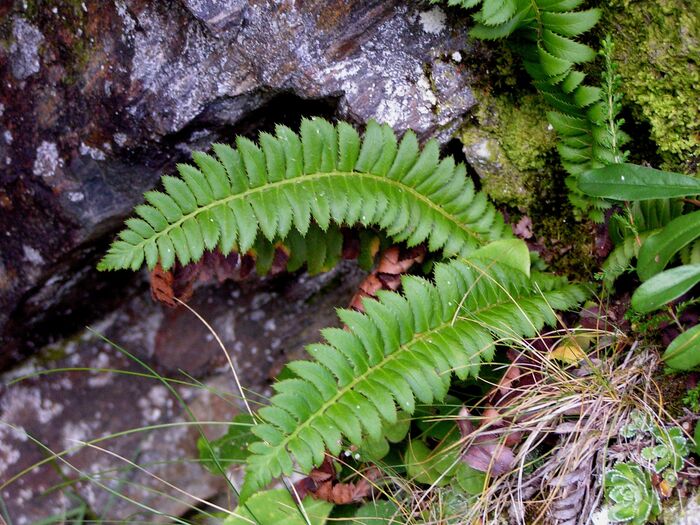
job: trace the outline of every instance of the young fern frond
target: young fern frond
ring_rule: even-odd
[[[286,365],[294,377],[277,382],[269,406],[258,410],[262,422],[252,429],[262,441],[251,444],[245,481],[241,493],[243,501],[279,475],[291,475],[295,462],[305,473],[322,463],[326,449],[333,455],[340,454],[344,439],[357,446],[368,440],[375,442],[384,440],[383,427],[396,422],[398,409],[413,413],[417,404],[443,400],[448,391],[453,373],[461,379],[478,375],[480,362],[493,359],[495,342],[502,338],[534,336],[544,325],[555,323],[554,310],[568,309],[582,301],[586,294],[583,289],[551,275],[536,274],[531,277],[512,268],[473,259],[459,259],[436,265],[433,283],[418,277],[403,277],[403,293],[378,292],[378,300],[365,300],[365,313],[339,309],[339,317],[349,330],[330,328],[323,331],[326,343],[307,346],[313,361],[296,361]]]
[[[618,277],[632,267],[632,262],[639,254],[640,249],[645,240],[653,234],[661,230],[664,226],[683,214],[683,202],[679,199],[657,199],[659,200],[636,201],[630,204],[625,211],[613,216],[609,224],[609,229],[611,237],[616,246],[602,265],[603,282],[607,288],[611,288]]]
[[[476,2],[447,2],[451,5],[472,7],[481,3],[480,9],[473,17],[476,23],[470,34],[479,39],[498,39],[512,36],[517,37],[516,49],[523,58],[525,68],[533,79],[533,83],[553,109],[548,115],[548,120],[561,138],[557,147],[563,166],[569,174],[566,182],[572,204],[598,222],[603,220],[603,211],[611,206],[606,200],[585,195],[576,187],[576,177],[585,171],[612,163],[624,162],[625,156],[620,149],[628,137],[618,129],[623,121],[617,118],[620,108],[618,91],[620,80],[612,60],[612,42],[606,38],[600,54],[605,58],[605,67],[601,88],[584,84],[585,74],[575,69],[575,65],[591,61],[596,57],[596,52],[588,46],[576,41],[576,37],[591,29],[600,17],[600,9],[574,11],[584,0],[480,0]]]
[[[151,269],[159,262],[166,271],[178,260],[182,265],[200,260],[205,250],[248,252],[260,234],[271,243],[286,239],[293,230],[305,237],[313,221],[325,232],[331,224],[377,226],[395,241],[405,241],[410,247],[426,241],[431,252],[442,250],[446,256],[466,255],[482,244],[510,234],[501,216],[483,193],[476,192],[463,164],[456,165],[451,156],[440,160],[437,141],[430,140],[421,151],[415,134],[409,130],[399,142],[389,126],[369,121],[363,140],[349,124],[341,122],[336,127],[324,119],[303,120],[299,136],[285,126],[277,126],[275,135],[260,133],[258,145],[243,137],[236,138],[236,148],[220,144],[213,145],[215,157],[201,152],[192,155],[197,166],[178,164],[179,177],[163,176],[164,191],[151,191],[144,194],[148,203],[135,208],[137,216],[126,221],[126,226],[99,265],[101,270],[138,269],[145,262]]]

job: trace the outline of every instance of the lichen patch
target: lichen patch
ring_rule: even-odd
[[[435,34],[440,34],[445,30],[446,24],[446,14],[437,6],[420,14],[420,21],[423,29],[426,33]]]
[[[10,47],[11,69],[14,77],[18,80],[23,80],[40,71],[39,46],[44,42],[44,37],[39,29],[20,17],[16,17],[13,22],[12,34],[13,38],[13,42]]]
[[[46,177],[53,177],[58,169],[63,166],[63,161],[59,155],[56,143],[47,141],[42,141],[39,147],[37,148],[35,160],[33,166],[33,174],[37,176]]]

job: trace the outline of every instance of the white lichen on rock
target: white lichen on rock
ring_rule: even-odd
[[[44,263],[44,259],[39,251],[30,245],[24,244],[22,247],[23,251],[24,259],[29,262],[36,265],[40,265]]]
[[[59,155],[56,143],[47,141],[42,141],[36,152],[36,157],[33,166],[33,174],[37,176],[47,177],[51,177],[55,175],[58,168],[63,167],[63,161]]]
[[[427,33],[434,34],[438,34],[444,31],[446,26],[446,14],[437,6],[420,14],[420,19],[423,30]]]
[[[20,17],[16,17],[13,22],[12,34],[13,42],[10,47],[11,65],[11,69],[14,77],[18,80],[23,80],[40,71],[39,47],[45,39],[42,33],[34,26]]]

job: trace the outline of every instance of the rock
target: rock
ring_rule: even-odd
[[[153,0],[125,0],[41,3],[17,0],[0,7],[0,164],[0,340],[0,368],[7,366],[49,341],[68,335],[133,295],[133,278],[123,274],[100,275],[93,268],[118,225],[163,172],[169,172],[194,149],[206,149],[214,141],[229,141],[234,133],[254,134],[278,121],[296,126],[301,116],[318,115],[347,119],[361,126],[370,117],[391,124],[398,132],[413,127],[421,137],[435,136],[444,143],[474,103],[469,63],[479,63],[478,54],[465,39],[464,17],[454,16],[437,7],[397,0],[307,1],[184,0],[164,3]]]
[[[182,516],[196,503],[187,493],[206,500],[227,489],[224,479],[207,474],[196,462],[199,431],[178,399],[153,374],[165,376],[197,421],[220,423],[200,425],[209,438],[219,437],[234,414],[244,409],[227,358],[208,329],[186,308],[171,309],[152,302],[145,291],[70,340],[48,347],[2,378],[3,385],[26,375],[32,376],[0,390],[0,480],[6,481],[45,458],[45,450],[66,454],[21,476],[0,492],[13,524],[22,525],[73,509],[82,501],[101,520],[164,522],[164,517],[144,510],[144,505],[170,516]],[[197,290],[190,306],[208,321],[227,349],[252,406],[270,394],[268,384],[271,372],[285,356],[300,356],[303,344],[319,340],[319,329],[339,324],[332,306],[347,305],[364,275],[354,264],[346,263],[328,273],[312,277],[303,274]],[[121,432],[125,434],[84,446],[84,442]],[[63,491],[47,490],[66,480],[72,480]],[[128,431],[158,424],[161,428],[132,432]],[[78,482],[81,475],[89,478]]]
[[[698,173],[700,160],[700,106],[697,95],[700,84],[700,11],[695,0],[643,0],[632,3],[628,0],[614,0],[606,5],[604,18],[614,27],[615,57],[622,79],[623,102],[637,120],[647,123],[648,133],[667,169],[689,173]],[[636,132],[633,141],[646,140]]]
[[[466,127],[460,135],[464,154],[469,164],[477,173],[481,179],[483,189],[496,202],[526,210],[538,199],[543,198],[542,191],[534,190],[550,179],[548,162],[555,158],[555,133],[546,120],[546,107],[536,95],[525,96],[514,102],[508,95],[493,96],[483,92],[478,92],[479,105],[474,113],[474,125]]]

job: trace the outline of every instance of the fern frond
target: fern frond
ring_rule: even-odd
[[[610,290],[617,278],[627,271],[633,269],[632,260],[638,256],[641,244],[654,232],[651,231],[640,234],[639,236],[626,238],[612,250],[601,266],[601,270],[604,285]]]
[[[616,246],[601,266],[604,285],[611,289],[616,279],[626,271],[633,268],[632,262],[639,254],[640,249],[645,240],[653,234],[659,231],[674,219],[682,215],[683,211],[683,202],[679,199],[657,199],[659,200],[636,201],[630,204],[625,211],[612,216],[608,227],[610,235]]]
[[[619,128],[625,122],[617,117],[621,106],[619,92],[620,78],[612,61],[613,41],[608,37],[602,43],[600,54],[605,60],[601,88],[584,84],[585,74],[575,69],[576,65],[593,61],[597,54],[592,48],[577,41],[577,37],[589,30],[597,23],[601,13],[599,9],[576,10],[582,4],[582,0],[482,0],[463,7],[473,7],[480,3],[480,9],[472,16],[476,24],[470,33],[473,37],[483,39],[498,39],[513,35],[518,37],[517,51],[521,54],[525,68],[532,78],[535,86],[555,111],[549,113],[548,120],[561,139],[557,147],[563,166],[569,175],[567,182],[571,202],[575,209],[598,222],[604,221],[604,211],[612,206],[606,200],[585,195],[579,191],[576,182],[577,176],[585,171],[612,163],[624,162],[626,155],[621,149],[628,138]]]
[[[554,309],[567,309],[583,300],[586,294],[583,289],[554,276],[536,274],[529,278],[524,272],[474,259],[462,259],[435,266],[434,283],[415,276],[403,277],[403,294],[379,291],[378,300],[365,300],[365,313],[340,309],[339,317],[349,330],[327,329],[323,331],[325,342],[306,347],[313,360],[292,362],[287,366],[293,377],[275,384],[270,406],[259,410],[261,422],[252,431],[264,441],[251,445],[245,482],[240,496],[243,500],[278,476],[291,474],[295,462],[305,472],[322,463],[326,449],[335,455],[340,454],[344,439],[359,447],[366,439],[383,440],[383,427],[396,421],[398,409],[413,413],[417,402],[428,403],[445,398],[453,374],[462,379],[478,374],[481,361],[492,359],[495,343],[499,339],[534,335],[543,325],[555,323]]]
[[[389,126],[370,121],[363,140],[350,125],[342,122],[335,126],[322,119],[303,120],[299,136],[285,126],[278,126],[275,135],[260,133],[258,145],[243,137],[236,138],[236,148],[219,144],[213,146],[215,156],[203,153],[193,154],[195,165],[178,164],[179,177],[163,176],[164,191],[150,191],[145,194],[147,203],[135,209],[137,216],[126,221],[126,226],[98,266],[100,270],[137,269],[145,262],[151,269],[159,262],[164,269],[170,268],[177,259],[182,264],[198,261],[206,250],[248,252],[259,236],[272,243],[285,239],[293,230],[305,236],[312,222],[326,232],[331,224],[374,226],[381,228],[395,241],[404,241],[410,246],[425,242],[432,251],[442,250],[448,256],[468,254],[479,245],[509,235],[503,219],[483,193],[477,193],[462,164],[456,165],[451,157],[440,159],[437,141],[429,141],[421,152],[415,133],[407,131],[400,143]]]

